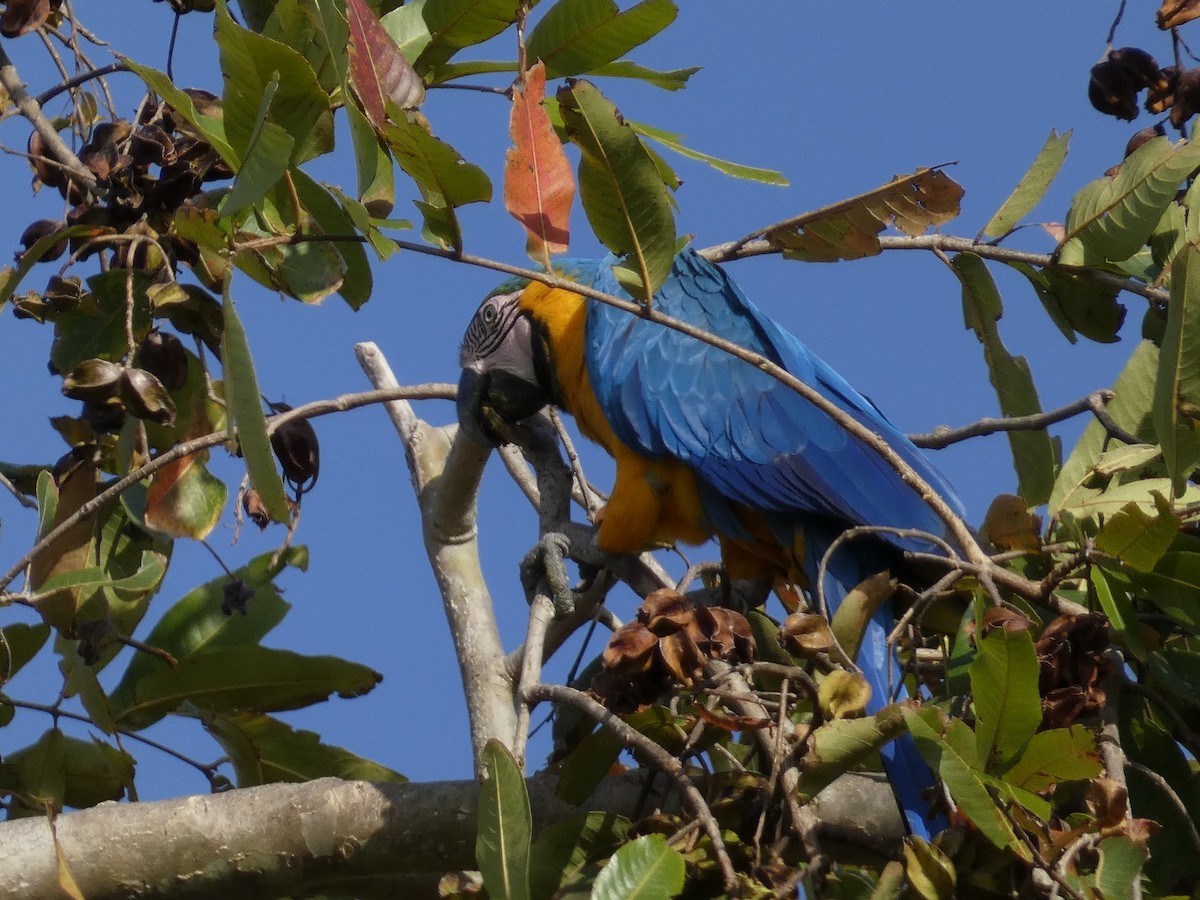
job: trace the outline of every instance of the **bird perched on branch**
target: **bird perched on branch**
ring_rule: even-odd
[[[634,554],[655,545],[718,539],[728,576],[815,589],[818,567],[827,549],[847,528],[864,525],[945,535],[944,523],[890,464],[825,411],[759,367],[662,324],[569,291],[533,281],[510,280],[485,299],[467,329],[462,346],[457,415],[464,430],[482,443],[496,445],[499,422],[516,423],[552,403],[572,414],[581,432],[608,452],[616,462],[615,481],[595,538],[600,550]],[[753,305],[722,269],[687,249],[676,256],[671,274],[652,299],[654,310],[763,356],[820,394],[844,414],[882,438],[907,466],[957,511],[962,508],[950,486],[922,454],[881,412],[798,340]],[[822,594],[830,617],[854,585],[894,564],[901,549],[930,550],[928,541],[883,533],[840,543],[829,560]],[[883,749],[884,764],[911,831],[925,837],[942,825],[921,793],[933,780],[907,733]],[[898,665],[885,639],[895,623],[889,601],[870,617],[856,661],[873,689],[867,712],[874,713],[901,694]],[[628,298],[613,273],[614,257],[597,260],[569,260],[556,264],[554,274],[605,293]]]

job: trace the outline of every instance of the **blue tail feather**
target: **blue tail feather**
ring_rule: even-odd
[[[931,812],[929,797],[933,797],[934,776],[921,756],[911,735],[906,732],[884,746],[880,752],[884,769],[910,833],[928,840],[949,825],[944,814]],[[873,690],[865,712],[873,715],[890,703],[907,697],[899,664],[885,641],[895,622],[891,601],[886,601],[873,615],[863,636],[856,662]],[[832,617],[849,591],[864,579],[890,567],[882,547],[867,541],[848,541],[838,547],[829,563],[824,586],[828,613]],[[805,568],[815,576],[819,562],[832,540],[807,532],[806,537],[808,564]]]

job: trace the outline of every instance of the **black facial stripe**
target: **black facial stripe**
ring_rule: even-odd
[[[494,352],[501,344],[520,316],[520,310],[516,301],[517,295],[512,294],[487,298],[472,319],[465,333],[460,350],[463,358],[482,359]],[[490,322],[485,321],[484,314],[487,309],[496,310],[497,316]]]

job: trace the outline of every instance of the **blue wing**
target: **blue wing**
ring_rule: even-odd
[[[941,536],[945,528],[939,519],[878,455],[849,435],[827,415],[770,376],[721,351],[669,329],[602,304],[590,302],[587,325],[588,374],[602,408],[620,439],[649,456],[672,456],[692,464],[706,485],[706,509],[719,531],[736,531],[736,521],[720,503],[724,497],[770,514],[816,513],[842,523],[918,528]],[[689,250],[677,255],[672,273],[655,298],[659,311],[735,342],[772,360],[882,437],[957,510],[962,508],[952,489],[925,457],[880,411],[802,343],[755,307],[721,269]],[[624,295],[606,263],[595,270],[595,288]]]

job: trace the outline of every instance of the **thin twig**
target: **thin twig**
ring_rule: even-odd
[[[956,443],[972,438],[1011,431],[1039,430],[1088,411],[1094,412],[1099,404],[1107,403],[1115,396],[1111,390],[1100,390],[1092,393],[1072,403],[1054,410],[1032,415],[1001,418],[984,418],[965,426],[952,429],[944,425],[927,434],[911,434],[907,436],[916,446],[926,449],[942,449]]]
[[[129,488],[170,463],[223,443],[228,435],[224,429],[178,444],[111,484],[92,499],[83,504],[71,515],[45,535],[0,578],[0,591],[4,590],[25,568],[31,560],[73,526],[93,515]],[[268,433],[272,432],[283,424],[294,419],[309,418],[399,399],[454,399],[456,387],[448,384],[429,384],[410,387],[347,394],[328,400],[314,402],[268,418]]]
[[[533,685],[526,691],[522,699],[526,702],[546,701],[574,706],[602,726],[613,732],[626,746],[634,749],[675,781],[692,813],[699,821],[712,845],[714,855],[723,874],[725,891],[733,892],[737,878],[718,824],[703,796],[688,776],[681,762],[662,747],[630,726],[587,694],[565,686],[541,683]]]

